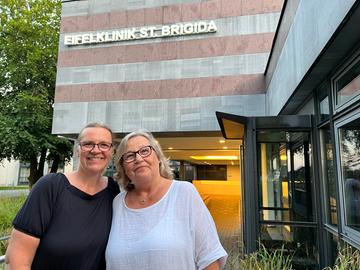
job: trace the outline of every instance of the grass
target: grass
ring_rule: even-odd
[[[265,246],[261,244],[259,250],[256,252],[243,256],[237,251],[230,251],[227,262],[225,268],[227,270],[244,270],[242,269],[251,270],[292,270],[292,256],[286,255],[284,247],[280,249],[272,251],[269,251]]]
[[[259,250],[253,253],[243,256],[239,252],[235,250],[231,250],[228,254],[228,259],[224,269],[228,270],[290,270],[294,269],[292,263],[293,255],[287,255],[283,245],[280,249],[270,251],[261,243]],[[360,250],[357,250],[348,245],[346,245],[340,249],[335,263],[333,267],[327,267],[322,270],[360,270]]]
[[[23,195],[22,196],[16,197],[0,197],[0,236],[5,236],[10,234],[12,226],[12,222],[16,214],[24,202],[27,196]],[[6,254],[5,253],[7,245],[7,241],[1,241],[0,244],[0,255]]]
[[[359,270],[360,268],[360,251],[352,248],[349,246],[344,246],[343,248],[339,250],[337,258],[333,267],[329,267],[323,269],[325,270]]]
[[[27,185],[24,185],[20,186],[0,186],[0,190],[12,190],[17,189],[15,190],[22,189],[29,189],[29,186]]]
[[[284,251],[284,247],[278,250],[272,251],[267,250],[264,245],[260,245],[259,251],[245,256],[245,258],[240,261],[240,269],[257,270],[261,270],[265,269],[268,270],[276,270],[280,269],[285,270],[289,270],[293,269],[291,261],[293,256],[285,255]]]

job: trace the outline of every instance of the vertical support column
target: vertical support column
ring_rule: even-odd
[[[179,174],[179,176],[180,180],[184,181],[185,179],[185,168],[184,161],[180,161]]]
[[[244,144],[244,166],[244,177],[242,185],[244,189],[243,197],[244,209],[244,242],[245,246],[244,249],[245,253],[251,253],[257,249],[257,228],[259,227],[258,208],[257,174],[256,143],[256,139],[255,118],[248,118],[245,135]]]

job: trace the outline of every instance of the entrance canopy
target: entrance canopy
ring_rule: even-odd
[[[217,119],[221,129],[222,134],[225,139],[238,139],[243,140],[244,136],[245,126],[247,122],[247,118],[242,116],[235,115],[221,112],[216,112]]]

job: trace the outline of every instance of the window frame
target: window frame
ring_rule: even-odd
[[[334,138],[331,125],[328,123],[318,128],[319,143],[320,167],[321,168],[319,172],[321,180],[321,187],[323,194],[324,211],[323,216],[324,224],[328,227],[330,227],[332,231],[336,231],[337,232],[339,224],[339,192],[337,178],[336,155],[336,151],[334,143]],[[336,220],[337,224],[333,224],[331,218],[331,211],[329,185],[328,175],[325,173],[327,164],[323,163],[326,158],[322,155],[326,154],[323,152],[324,148],[322,137],[322,134],[327,128],[330,133],[330,142],[332,146],[333,164],[333,173],[334,181],[336,192],[335,191],[336,207]]]
[[[353,97],[350,99],[346,101],[341,104],[337,104],[338,96],[337,97],[338,90],[340,90],[338,86],[338,83],[355,65],[360,64],[360,50],[358,50],[352,58],[341,68],[335,74],[331,80],[331,94],[333,102],[332,103],[333,108],[333,113],[335,114],[340,112],[359,101],[360,101],[360,91]]]
[[[352,241],[356,243],[360,243],[360,232],[346,225],[345,208],[345,203],[344,184],[341,166],[340,149],[340,137],[339,131],[342,127],[351,122],[357,119],[360,119],[360,107],[350,113],[338,119],[334,123],[334,135],[335,143],[336,167],[337,180],[339,197],[338,205],[339,205],[338,209],[340,209],[340,221],[341,231],[344,236]]]

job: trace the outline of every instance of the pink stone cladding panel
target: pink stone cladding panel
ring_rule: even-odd
[[[272,41],[274,37],[274,33],[266,33],[260,34],[203,39],[172,42],[154,43],[132,45],[95,48],[66,51],[61,51],[59,54],[58,67],[70,67],[109,64],[120,64],[136,62],[159,61],[179,59],[199,58],[221,56],[248,54],[270,52]]]
[[[211,0],[207,1],[200,1],[193,3],[188,3],[135,10],[130,10],[110,11],[105,13],[84,15],[80,16],[74,16],[62,17],[61,22],[61,33],[93,31],[107,29],[122,28],[126,27],[175,23],[179,22],[215,19],[232,16],[239,16],[257,14],[272,12],[280,12],[283,5],[284,0]]]
[[[234,95],[257,94],[264,93],[264,78],[263,74],[255,74],[251,75],[225,76],[206,78],[200,78],[156,81],[131,82],[121,83],[87,84],[82,85],[56,86],[55,102],[71,102],[94,101],[109,101],[122,100],[145,99],[166,99],[171,98],[194,97],[219,96],[226,95]]]

